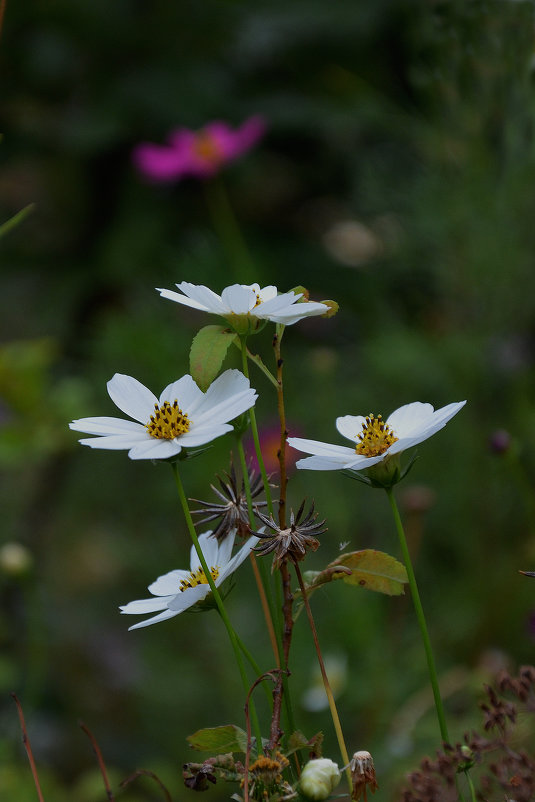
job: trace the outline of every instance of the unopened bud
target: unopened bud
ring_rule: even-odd
[[[373,794],[378,787],[374,766],[373,758],[369,752],[363,750],[354,753],[353,757],[350,763],[353,787],[352,800],[359,800],[363,792],[366,800],[366,787],[367,785]]]
[[[327,758],[320,758],[309,761],[303,768],[299,782],[299,786],[301,793],[313,801],[320,802],[328,798],[331,793],[338,784],[340,780],[340,772],[337,764]]]

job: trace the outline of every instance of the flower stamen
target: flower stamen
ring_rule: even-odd
[[[194,154],[209,164],[218,165],[224,161],[224,155],[220,147],[213,137],[208,132],[202,131],[197,133],[193,146]]]
[[[356,453],[369,457],[374,457],[382,454],[394,443],[398,440],[394,433],[387,423],[384,422],[381,415],[376,416],[369,414],[362,425],[362,432],[358,434],[357,438]]]
[[[187,579],[180,580],[180,592],[182,592],[193,587],[203,584],[209,584],[208,580],[202,567],[199,567],[196,571],[192,571]],[[212,567],[210,569],[210,574],[215,583],[219,575],[219,566]]]
[[[189,431],[192,423],[188,418],[187,413],[183,413],[178,404],[176,398],[172,404],[166,400],[162,406],[155,404],[154,413],[150,416],[150,420],[145,426],[152,437],[171,440]]]

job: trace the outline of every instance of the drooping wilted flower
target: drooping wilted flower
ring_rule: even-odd
[[[314,537],[326,531],[325,520],[315,523],[318,514],[314,512],[314,502],[306,515],[302,518],[306,500],[304,500],[295,516],[291,510],[289,527],[281,529],[276,523],[272,516],[267,516],[257,510],[254,511],[257,516],[272,532],[254,532],[261,540],[255,551],[262,556],[274,552],[273,568],[278,568],[284,559],[289,559],[294,562],[303,560],[308,549],[314,551],[319,547],[319,541]]]
[[[249,380],[238,370],[227,370],[212,383],[205,393],[201,391],[190,375],[185,375],[165,388],[158,399],[149,389],[132,377],[116,373],[107,385],[108,393],[118,408],[135,420],[131,421],[113,417],[92,417],[75,420],[70,425],[71,429],[97,436],[80,440],[81,444],[95,448],[121,450],[126,449],[131,459],[163,459],[177,455],[185,448],[193,448],[203,445],[233,429],[229,422],[253,406],[258,395],[250,386]]]
[[[356,802],[362,795],[365,802],[367,802],[367,785],[373,794],[378,787],[373,759],[371,755],[368,751],[363,750],[355,752],[351,761],[350,766],[353,786],[352,799]]]
[[[190,500],[202,505],[201,509],[191,510],[191,513],[206,516],[196,522],[199,525],[220,519],[219,523],[212,533],[213,537],[220,539],[225,537],[232,529],[236,529],[238,536],[246,537],[250,532],[248,509],[244,479],[239,490],[234,464],[231,464],[229,472],[225,474],[226,481],[217,476],[221,490],[211,483],[210,487],[223,503],[212,502],[195,499]],[[248,476],[252,500],[262,493],[263,484],[261,475],[248,468]],[[257,501],[255,506],[266,506],[266,501]]]
[[[317,802],[321,802],[329,797],[331,793],[338,784],[341,776],[340,771],[336,763],[327,758],[318,758],[309,761],[303,768],[299,781],[299,789],[306,797]]]

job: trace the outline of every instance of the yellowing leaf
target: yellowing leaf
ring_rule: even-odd
[[[236,332],[219,325],[210,325],[201,329],[193,339],[190,351],[190,373],[200,388],[204,393],[218,374],[229,347],[236,337]]]
[[[236,752],[246,752],[247,746],[247,735],[245,731],[234,725],[227,725],[211,728],[201,729],[186,738],[194,750],[212,752],[217,754],[221,753]]]
[[[358,586],[389,595],[399,595],[404,593],[404,585],[408,580],[407,573],[404,565],[392,556],[380,551],[368,549],[342,555],[330,564],[329,569],[338,566],[351,569],[351,574],[339,574],[345,583]]]

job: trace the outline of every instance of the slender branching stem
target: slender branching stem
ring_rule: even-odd
[[[190,536],[219,612],[227,631],[235,656],[245,693],[248,694],[249,684],[237,638],[227,613],[222,599],[213,579],[198,540],[193,521],[180,475],[177,462],[171,463],[178,493],[180,499]],[[251,715],[257,738],[257,749],[261,751],[262,740],[260,728],[255,708],[251,704]]]
[[[24,716],[21,703],[15,693],[13,691],[11,695],[14,700],[17,707],[22,734],[22,738],[29,762],[32,775],[38,796],[39,802],[44,802],[44,800],[40,786],[37,770],[30,742],[28,735]]]
[[[435,705],[442,741],[449,744],[449,738],[443,705],[439,687],[435,662],[422,605],[407,543],[401,519],[392,488],[385,488],[392,511],[404,561],[407,572],[409,585],[418,622],[426,656],[429,676],[434,698]]]
[[[287,655],[289,651],[289,639],[286,647],[284,643],[284,635],[282,648],[279,638],[283,625],[281,618],[283,607],[287,606],[288,600],[287,596],[282,598],[283,594],[280,584],[275,583],[276,602],[276,621],[278,634],[277,639],[281,666],[284,670],[279,675],[279,681],[282,685],[288,726],[293,733],[295,730],[295,723],[289,690],[288,679],[288,662]],[[274,518],[274,509],[269,482],[262,454],[254,408],[250,408],[249,412],[254,445],[256,454],[262,477],[269,514]],[[242,358],[242,367],[244,375],[249,378],[247,355],[247,338],[244,334],[240,338]],[[282,693],[279,683],[274,692],[274,717],[276,713],[277,699]],[[284,633],[288,629],[286,613],[285,615]],[[282,658],[283,652],[286,656],[283,662]],[[291,600],[290,602],[290,619],[291,617]]]
[[[277,332],[273,339],[277,374],[277,389],[278,411],[280,423],[280,444],[278,454],[280,473],[279,517],[279,524],[281,528],[286,528],[286,496],[287,482],[286,457],[286,441],[287,437],[285,407],[284,402],[283,371],[283,360],[281,356],[281,342],[284,331],[284,326],[277,326]]]
[[[280,668],[280,653],[282,649],[281,645],[278,641],[273,623],[274,615],[274,604],[272,598],[272,589],[269,575],[267,574],[266,565],[264,561],[257,562],[255,555],[251,552],[250,559],[257,586],[269,636],[277,667]],[[249,523],[251,529],[255,529],[255,523],[250,484],[245,455],[241,438],[238,441],[238,451],[243,479],[248,507]]]
[[[341,754],[351,797],[353,787],[349,765],[349,758],[336,705],[325,667],[320,647],[314,620],[308,598],[307,592],[298,563],[296,562],[294,565],[310,627],[313,639],[324,687],[327,697],[332,719]]]

